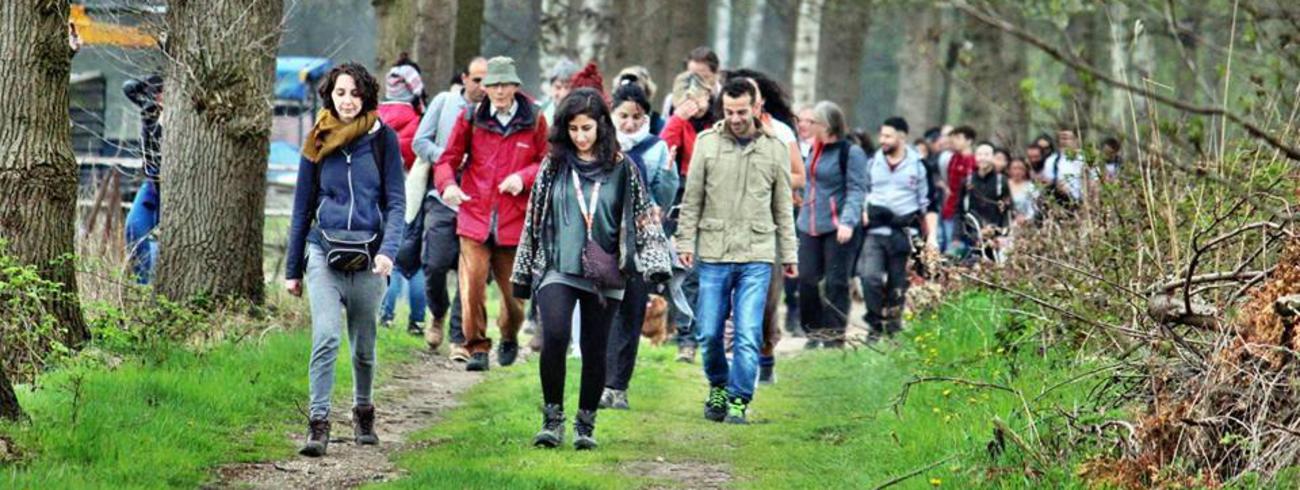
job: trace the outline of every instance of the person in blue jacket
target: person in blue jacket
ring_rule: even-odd
[[[309,423],[307,439],[300,453],[309,457],[326,455],[330,429],[330,400],[342,328],[346,325],[352,352],[354,383],[353,429],[358,445],[373,445],[379,442],[374,430],[375,409],[370,397],[374,373],[377,312],[404,230],[404,178],[401,152],[395,131],[382,124],[378,117],[378,84],[362,65],[348,62],[331,70],[318,91],[324,106],[307,138],[299,167],[288,245],[285,287],[291,295],[301,296],[305,277],[312,318],[312,345],[309,366]]]

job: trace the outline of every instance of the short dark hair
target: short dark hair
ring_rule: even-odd
[[[940,127],[931,127],[924,131],[923,137],[930,142],[934,142],[938,140],[942,135],[942,131]]]
[[[744,95],[749,95],[751,102],[757,100],[756,90],[753,83],[749,79],[743,78],[732,78],[726,82],[722,89],[722,95],[733,98],[738,98]]]
[[[897,116],[893,116],[884,120],[882,127],[890,127],[905,134],[909,132],[909,127],[907,122],[904,118]]]
[[[1110,147],[1116,150],[1122,149],[1120,141],[1116,137],[1111,136],[1106,138],[1102,141],[1102,147]]]
[[[720,70],[720,60],[716,53],[710,48],[706,46],[698,46],[689,52],[686,62],[688,63],[692,61],[706,64],[715,74]]]
[[[960,135],[964,136],[968,140],[974,141],[977,136],[976,131],[972,127],[965,125],[953,129],[950,135]]]
[[[339,76],[348,75],[354,80],[362,100],[361,114],[365,114],[377,109],[379,89],[378,83],[365,67],[355,62],[349,62],[337,66],[331,69],[321,83],[318,89],[318,94],[322,101],[323,107],[329,110],[334,116],[338,117],[337,111],[333,104],[331,94]]]
[[[568,161],[568,156],[577,152],[576,147],[570,138],[568,125],[577,115],[586,115],[597,122],[597,135],[593,150],[598,161],[603,165],[616,165],[619,146],[616,131],[607,105],[602,94],[591,88],[578,88],[562,99],[555,111],[554,124],[550,130],[549,141],[551,148],[549,154],[553,164],[561,164]]]
[[[647,115],[651,113],[651,104],[643,88],[634,82],[620,84],[615,90],[612,96],[611,110],[625,102],[632,102],[639,106]]]

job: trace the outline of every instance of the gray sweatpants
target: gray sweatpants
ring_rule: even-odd
[[[351,348],[354,382],[354,406],[369,405],[375,364],[376,314],[386,287],[386,279],[367,271],[351,273],[338,271],[328,267],[321,247],[309,243],[305,285],[310,304],[312,324],[312,347],[309,366],[310,400],[309,412],[312,419],[325,418],[329,415],[335,363],[338,353],[345,312],[349,343]]]

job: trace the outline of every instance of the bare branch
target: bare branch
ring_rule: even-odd
[[[1087,73],[1092,77],[1109,85],[1135,93],[1182,111],[1201,115],[1222,117],[1240,126],[1250,134],[1265,141],[1271,146],[1284,153],[1289,159],[1300,161],[1300,149],[1287,144],[1279,137],[1237,114],[1218,107],[1198,106],[1139,87],[1116,79],[1108,74],[1093,67],[1069,54],[1063,52],[1049,43],[1002,19],[996,18],[972,6],[965,0],[955,0],[951,3],[954,7],[979,21],[1002,30],[1039,49],[1053,58],[1078,71]]]

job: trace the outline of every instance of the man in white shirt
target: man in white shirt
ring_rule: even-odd
[[[1061,149],[1047,159],[1044,165],[1042,179],[1068,206],[1074,206],[1086,200],[1087,196],[1093,194],[1098,176],[1096,169],[1089,169],[1080,149],[1077,135],[1072,128],[1063,128],[1058,131],[1058,143]]]

